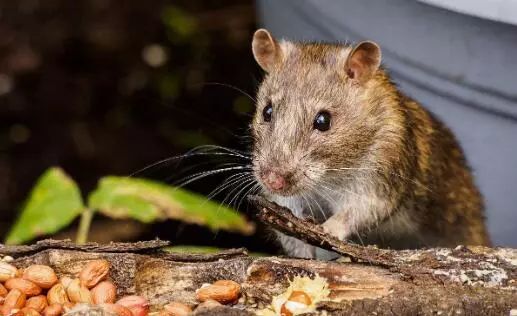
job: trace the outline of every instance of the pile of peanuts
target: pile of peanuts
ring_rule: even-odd
[[[152,314],[159,316],[183,316],[191,314],[194,310],[189,306],[179,302],[172,302],[166,305],[158,312],[150,313],[148,300],[144,297],[133,295],[116,299],[116,285],[107,278],[110,266],[107,260],[100,259],[89,261],[75,278],[64,276],[59,278],[51,267],[44,265],[32,265],[20,270],[6,261],[0,261],[0,316],[59,316],[79,308],[94,306],[116,316],[147,316]],[[234,281],[226,280],[220,280],[210,284],[206,284],[196,291],[196,299],[201,302],[196,309],[210,308],[236,302],[240,295],[240,285]]]

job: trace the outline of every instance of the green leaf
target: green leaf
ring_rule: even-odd
[[[46,171],[38,180],[35,186],[32,190],[22,209],[19,217],[6,238],[5,244],[17,244],[29,241],[39,236],[54,233],[67,226],[85,209],[79,189],[74,181],[59,168],[51,168]]]
[[[244,217],[234,210],[211,201],[207,200],[204,196],[179,188],[172,187],[161,183],[143,179],[119,177],[106,177],[101,179],[97,188],[89,197],[88,202],[89,207],[97,210],[108,217],[117,218],[131,218],[147,223],[168,219],[174,219],[206,226],[213,230],[224,230],[250,234],[255,230],[252,223],[246,221]]]

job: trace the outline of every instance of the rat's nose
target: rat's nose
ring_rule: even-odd
[[[280,191],[286,187],[286,182],[285,178],[276,172],[272,171],[269,171],[264,174],[263,179],[265,184],[272,190]]]

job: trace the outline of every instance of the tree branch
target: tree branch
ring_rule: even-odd
[[[266,199],[260,196],[250,196],[249,200],[256,205],[259,212],[256,216],[262,222],[274,228],[287,235],[297,238],[315,246],[332,251],[342,255],[347,256],[377,265],[387,267],[391,267],[395,265],[393,255],[391,251],[381,249],[371,246],[364,247],[359,245],[341,241],[334,237],[325,233],[320,226],[306,220],[301,219],[297,217],[288,209]]]

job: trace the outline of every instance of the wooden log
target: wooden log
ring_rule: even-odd
[[[276,257],[255,258],[248,256],[246,249],[232,249],[215,254],[197,254],[167,253],[160,250],[169,243],[157,240],[130,244],[122,243],[76,245],[68,241],[45,240],[29,246],[0,246],[0,254],[13,256],[15,266],[24,267],[34,263],[51,265],[60,276],[75,276],[89,259],[105,258],[111,262],[110,278],[116,283],[119,296],[136,294],[147,297],[150,301],[152,310],[157,311],[165,304],[172,301],[178,301],[191,305],[198,304],[195,293],[203,284],[225,279],[236,281],[242,286],[242,296],[235,305],[195,311],[196,315],[252,315],[270,304],[273,296],[283,293],[295,276],[322,277],[328,281],[330,292],[329,298],[319,303],[316,314],[342,315],[517,315],[517,249],[458,246],[453,249],[442,248],[398,251],[347,243],[326,234],[314,223],[296,218],[289,210],[259,197],[252,197],[252,201],[258,208],[257,218],[276,229],[322,248],[334,251],[351,259],[330,262]]]
[[[222,279],[234,280],[242,285],[242,295],[237,304],[198,312],[197,315],[251,315],[270,303],[272,296],[282,293],[294,276],[321,276],[328,280],[330,291],[329,300],[319,304],[317,314],[333,315],[510,315],[510,311],[517,308],[517,251],[513,249],[459,247],[455,249],[435,249],[389,252],[396,262],[387,266],[382,262],[378,265],[369,261],[359,262],[331,262],[275,257],[256,258],[248,256],[244,249],[235,249],[216,254],[168,254],[157,250],[166,243],[159,241],[133,244],[89,245],[79,246],[69,242],[45,241],[29,247],[0,247],[0,254],[7,254],[15,258],[13,264],[22,268],[34,263],[51,265],[60,276],[75,276],[89,259],[104,258],[111,262],[110,278],[117,284],[118,295],[138,294],[149,298],[153,312],[169,301],[178,301],[193,305],[197,304],[195,292],[202,284]]]

